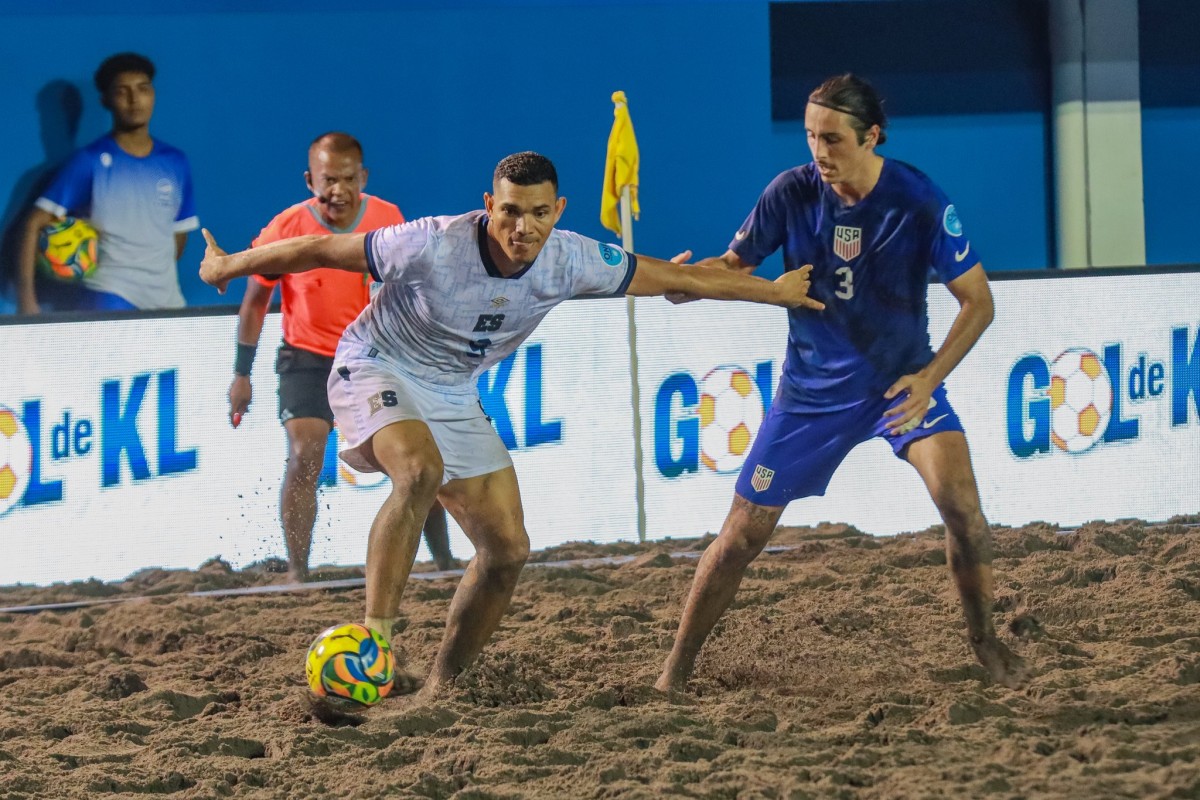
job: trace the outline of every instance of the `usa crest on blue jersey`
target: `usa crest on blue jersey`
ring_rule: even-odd
[[[835,254],[845,261],[849,262],[858,256],[861,252],[862,228],[843,226],[835,226],[833,247]]]
[[[756,465],[751,480],[751,484],[756,491],[761,492],[769,488],[775,473],[774,471],[762,465]]]

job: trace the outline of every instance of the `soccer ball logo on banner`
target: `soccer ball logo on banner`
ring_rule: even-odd
[[[1054,360],[1051,366],[1051,382],[1049,392],[1051,407],[1051,440],[1061,450],[1073,453],[1083,452],[1093,446],[1105,432],[1113,408],[1113,388],[1108,373],[1096,354],[1085,348],[1073,348],[1065,351]]]
[[[740,470],[763,419],[763,403],[753,377],[741,367],[726,365],[714,368],[701,380],[699,411],[700,429],[700,457],[703,464],[718,473],[728,473]]]
[[[0,405],[0,515],[5,513],[22,499],[31,477],[32,465],[32,445],[27,431],[20,417],[7,406]]]

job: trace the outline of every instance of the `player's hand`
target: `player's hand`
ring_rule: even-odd
[[[206,228],[201,230],[206,243],[206,249],[199,269],[200,278],[205,282],[217,288],[220,294],[224,294],[230,279],[222,276],[224,260],[228,253],[219,247],[211,233]]]
[[[932,401],[932,393],[937,386],[919,374],[901,376],[885,393],[885,398],[890,399],[906,394],[903,400],[885,411],[884,417],[892,417],[885,426],[889,435],[897,436],[905,434],[915,429],[925,417]]]
[[[683,292],[667,292],[664,296],[670,302],[674,304],[680,304],[694,301],[696,298]],[[673,263],[682,265],[689,261],[693,254],[691,250],[686,250],[669,259]]]
[[[816,310],[821,310],[825,309],[825,304],[807,295],[811,287],[810,274],[813,266],[809,264],[794,270],[787,271],[773,282],[783,290],[783,301],[779,304],[789,308],[805,307]]]
[[[237,429],[243,416],[247,411],[252,399],[252,386],[249,376],[235,375],[228,392],[229,406],[229,415],[231,426]]]

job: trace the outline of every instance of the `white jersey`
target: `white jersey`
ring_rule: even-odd
[[[552,308],[570,298],[584,296],[612,296],[624,294],[636,270],[636,257],[620,248],[567,231],[553,230],[534,263],[508,278],[500,274],[487,249],[487,213],[477,211],[459,216],[427,217],[367,233],[365,245],[370,274],[384,285],[343,335],[343,344],[372,349],[419,381],[450,390],[475,391],[475,377],[516,350]]]

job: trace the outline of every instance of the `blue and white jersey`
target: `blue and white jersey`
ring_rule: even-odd
[[[116,294],[141,309],[177,308],[185,306],[177,273],[175,233],[198,229],[189,164],[182,151],[156,139],[150,154],[142,158],[128,154],[108,135],[75,152],[36,203],[37,207],[58,216],[74,216],[88,219],[100,233],[97,270],[84,281],[89,289]]]
[[[567,231],[553,229],[534,263],[509,278],[502,275],[487,251],[487,215],[481,210],[459,216],[427,217],[367,233],[365,248],[372,278],[384,284],[358,318],[347,328],[342,341],[370,348],[419,381],[451,391],[474,392],[476,376],[515,351],[554,306],[573,297],[623,295],[636,271],[636,257],[620,248]]]
[[[770,183],[729,246],[746,264],[757,265],[782,246],[786,271],[812,264],[810,296],[826,304],[825,310],[795,309],[789,310],[789,339],[783,377],[775,400],[784,411],[807,412],[843,409],[884,392],[897,378],[917,371],[933,359],[928,330],[927,286],[931,270],[946,284],[980,262],[964,232],[954,207],[930,178],[907,163],[886,159],[876,187],[858,203],[848,207],[822,179],[812,163],[783,172]]]

